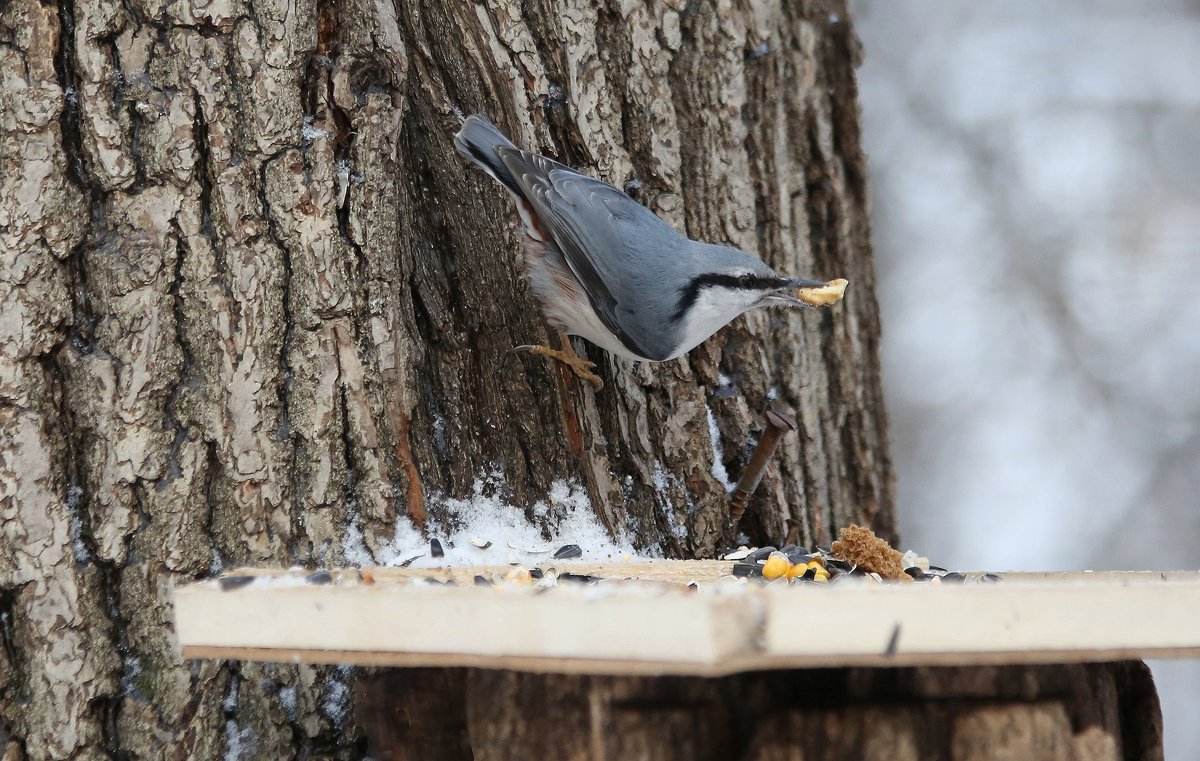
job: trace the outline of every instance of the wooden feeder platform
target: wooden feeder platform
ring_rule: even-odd
[[[365,577],[354,569],[330,572],[327,583],[306,582],[306,573],[243,569],[176,590],[177,633],[184,657],[391,666],[467,666],[565,673],[722,675],[744,671],[823,667],[1064,663],[1200,656],[1200,572],[1009,573],[996,583],[906,584],[861,582],[827,585],[721,584],[732,564],[720,561],[653,561],[633,563],[553,563],[558,572],[604,578],[593,584],[475,586],[475,577],[502,577],[510,568],[371,569]]]
[[[183,657],[395,667],[365,672],[355,681],[355,721],[379,761],[515,761],[552,755],[565,761],[695,760],[912,761],[933,757],[953,761],[1162,761],[1161,715],[1149,670],[1138,659],[1200,657],[1200,572],[1010,573],[991,583],[879,583],[859,578],[789,585],[727,578],[733,563],[718,561],[663,561],[603,564],[552,561],[559,582],[476,584],[513,574],[510,567],[351,569],[318,572],[241,569],[175,590],[176,631]],[[570,583],[563,574],[604,580]]]

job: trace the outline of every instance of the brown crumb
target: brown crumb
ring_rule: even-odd
[[[904,582],[914,581],[904,570],[901,553],[894,549],[885,541],[879,538],[869,529],[854,524],[842,529],[839,539],[831,545],[833,553],[867,571],[878,573],[882,578]]]

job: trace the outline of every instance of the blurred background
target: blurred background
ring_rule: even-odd
[[[892,427],[903,543],[947,567],[986,570],[1171,569],[1200,567],[1200,243],[1200,1],[1061,0],[1052,4],[1035,0],[850,0],[866,55],[860,76],[865,142],[871,169],[874,235],[884,327],[883,362]],[[1152,662],[1163,703],[1168,760],[1200,759],[1200,664],[1194,661]]]

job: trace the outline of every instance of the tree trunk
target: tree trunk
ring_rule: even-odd
[[[587,676],[459,669],[390,671],[362,680],[356,688],[356,713],[370,739],[372,757],[382,761],[508,761],[546,757],[548,747],[560,761],[911,761],[926,759],[953,761],[1162,761],[1161,716],[1149,669],[1139,661],[1091,664],[949,668],[853,669],[760,672],[720,678]]]
[[[742,526],[755,540],[778,540],[795,519],[802,543],[828,540],[834,528],[855,520],[892,534],[891,473],[877,359],[878,331],[853,71],[859,51],[842,2],[770,0],[622,3],[582,0],[251,1],[13,0],[0,4],[0,501],[7,549],[0,554],[0,751],[5,759],[355,757],[360,751],[347,718],[348,672],[302,666],[181,662],[171,640],[170,586],[232,564],[335,565],[388,545],[400,519],[449,521],[445,498],[468,496],[482,478],[527,513],[560,480],[584,488],[602,522],[643,550],[674,556],[711,555],[723,532],[726,491],[713,472],[739,473],[770,400],[799,418]],[[518,141],[616,183],[693,237],[745,247],[788,274],[850,279],[850,294],[835,310],[752,313],[679,361],[629,366],[586,347],[608,385],[598,393],[543,362],[507,356],[512,345],[547,341],[548,331],[516,266],[520,235],[507,197],[451,149],[460,113],[487,113]]]

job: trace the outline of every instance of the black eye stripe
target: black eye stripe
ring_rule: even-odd
[[[713,286],[722,286],[734,289],[755,289],[760,290],[787,287],[789,281],[785,278],[767,277],[761,277],[750,274],[736,276],[720,273],[709,273],[694,277],[688,287],[700,289]]]
[[[706,273],[693,278],[689,283],[680,290],[680,296],[674,318],[676,320],[682,319],[699,297],[700,292],[706,287],[721,286],[732,289],[751,290],[765,290],[788,287],[789,282],[787,278],[760,277],[749,274],[737,276],[720,273]]]

